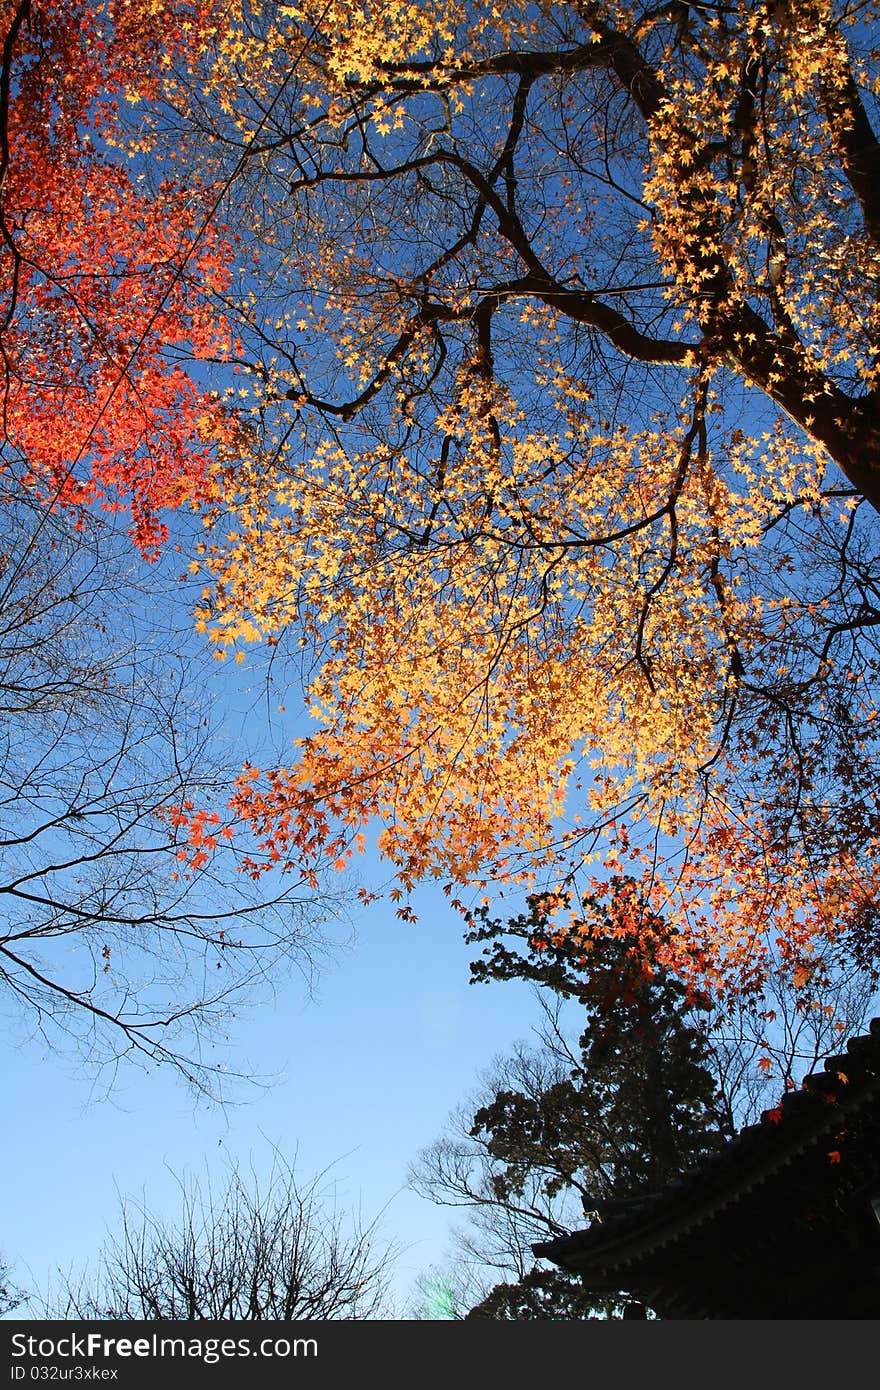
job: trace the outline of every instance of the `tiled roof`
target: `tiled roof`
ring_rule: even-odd
[[[790,1091],[755,1124],[745,1128],[700,1167],[686,1173],[662,1191],[637,1199],[606,1203],[588,1229],[532,1247],[535,1253],[594,1282],[596,1288],[632,1288],[639,1278],[669,1283],[669,1269],[682,1285],[687,1280],[682,1270],[690,1252],[711,1263],[730,1243],[744,1261],[745,1246],[764,1249],[775,1240],[781,1257],[782,1239],[777,1229],[781,1222],[791,1243],[798,1229],[801,1245],[820,1224],[828,1238],[829,1212],[834,1208],[833,1230],[841,1231],[867,1203],[863,1190],[880,1193],[880,1018],[875,1018],[865,1035],[851,1039],[842,1053],[825,1059],[823,1067],[805,1078],[802,1088]],[[859,1227],[850,1244],[873,1239]],[[877,1261],[880,1270],[880,1230],[877,1226]]]

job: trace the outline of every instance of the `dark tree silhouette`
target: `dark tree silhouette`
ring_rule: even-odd
[[[726,1001],[724,1008],[673,976],[657,959],[670,928],[657,918],[639,941],[615,930],[616,916],[588,903],[573,931],[560,932],[548,900],[536,895],[525,912],[510,920],[495,919],[487,906],[472,915],[468,940],[485,948],[471,968],[475,982],[526,981],[538,988],[546,1017],[536,1045],[519,1044],[483,1077],[478,1096],[455,1112],[446,1135],[421,1154],[411,1176],[416,1189],[437,1202],[466,1209],[470,1224],[457,1233],[458,1260],[448,1279],[456,1314],[503,1319],[565,1319],[617,1315],[626,1305],[590,1290],[560,1270],[536,1264],[530,1245],[586,1226],[609,1202],[636,1201],[707,1158],[743,1122],[753,1120],[784,1084],[793,1084],[837,1038],[863,1023],[877,984],[874,971],[854,969],[845,958],[827,963],[820,988],[825,1007],[805,1010],[781,971],[775,990],[758,999]],[[633,911],[634,880],[620,879],[613,886],[618,909]]]
[[[197,1086],[215,1090],[222,1083],[223,1055],[209,1051],[236,1003],[244,1004],[261,981],[272,986],[285,962],[310,973],[330,936],[323,925],[340,900],[315,894],[299,878],[267,892],[240,871],[240,857],[220,841],[210,861],[192,862],[198,847],[176,824],[173,807],[213,799],[234,773],[220,739],[208,681],[187,635],[178,631],[171,616],[180,606],[178,577],[156,569],[144,576],[119,534],[100,521],[42,508],[26,489],[2,485],[0,500],[0,990],[27,1032],[39,1035],[54,1050],[72,1049],[96,1065],[130,1059],[171,1064]],[[202,835],[210,842],[212,826],[207,818]]]
[[[182,1207],[178,1220],[167,1220],[141,1205],[123,1203],[119,1231],[104,1248],[95,1278],[68,1285],[50,1313],[55,1317],[120,1320],[348,1320],[376,1318],[388,1313],[388,1285],[393,1259],[393,1249],[381,1240],[375,1223],[366,1224],[338,1210],[326,1175],[301,1183],[291,1166],[278,1160],[267,1182],[248,1179],[233,1167],[221,1189],[202,1191],[197,1183],[181,1183]]]

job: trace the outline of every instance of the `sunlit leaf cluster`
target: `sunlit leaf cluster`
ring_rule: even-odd
[[[250,845],[249,869],[346,863],[375,821],[401,900],[424,877],[441,879],[451,894],[493,880],[592,893],[623,872],[642,881],[634,933],[659,912],[675,925],[674,965],[724,985],[759,983],[767,953],[783,950],[806,983],[821,969],[823,939],[848,930],[874,951],[880,839],[876,753],[878,588],[880,171],[876,5],[839,0],[685,5],[413,3],[159,6],[139,0],[80,11],[126,44],[111,108],[84,80],[72,121],[81,142],[94,99],[100,135],[70,186],[71,209],[24,220],[31,238],[83,236],[99,273],[74,295],[60,272],[8,301],[37,316],[32,391],[8,373],[8,412],[36,470],[79,497],[129,495],[144,548],[156,539],[154,510],[186,500],[202,507],[205,534],[188,568],[204,584],[195,622],[219,657],[243,661],[263,645],[301,673],[315,728],[279,767],[245,767],[228,807],[174,811],[200,857],[212,848],[211,814]],[[93,481],[72,482],[73,440],[29,441],[43,405],[74,423],[106,393],[87,436]],[[223,363],[227,384],[210,399],[174,365],[181,352]],[[72,382],[50,383],[37,353],[73,363]],[[133,288],[148,252],[160,299]],[[8,222],[7,261],[15,272],[16,234]],[[110,249],[124,227],[124,267]]]

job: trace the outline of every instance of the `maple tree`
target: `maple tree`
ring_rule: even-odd
[[[677,922],[677,964],[720,986],[758,987],[779,941],[805,991],[821,968],[822,938],[850,928],[875,952],[878,851],[876,747],[877,272],[876,7],[844,0],[697,5],[428,3],[228,5],[131,0],[59,8],[8,2],[0,92],[6,435],[47,497],[131,507],[135,537],[149,555],[162,535],[162,507],[201,505],[208,531],[191,566],[206,582],[197,624],[222,656],[257,641],[298,643],[317,732],[301,741],[289,766],[244,770],[230,807],[240,840],[253,833],[250,869],[347,861],[375,820],[402,899],[426,875],[457,885],[544,879],[598,894],[619,871],[644,875],[636,913],[618,913],[619,932],[649,932],[652,913]],[[218,401],[178,367],[181,354],[228,364],[240,380]],[[205,814],[179,806],[178,825],[205,854]]]
[[[299,647],[316,732],[300,741],[289,766],[245,769],[232,809],[258,840],[253,866],[346,859],[375,819],[402,898],[417,880],[580,884],[594,894],[619,871],[643,875],[638,915],[619,914],[619,931],[648,931],[651,912],[678,922],[677,964],[721,986],[757,987],[777,941],[806,990],[828,935],[857,925],[874,951],[878,874],[877,722],[878,268],[876,6],[841,0],[682,4],[335,3],[236,12],[204,61],[199,82],[175,75],[165,101],[190,122],[189,167],[205,182],[231,149],[243,165],[223,212],[248,250],[225,295],[241,344],[233,354],[251,443],[225,475],[199,558],[206,594],[197,622],[222,656],[260,640]]]
[[[213,214],[216,191],[176,175],[174,143],[134,130],[130,112],[157,92],[162,72],[195,61],[215,33],[224,6],[201,0],[126,0],[65,4],[4,0],[0,7],[0,835],[0,986],[12,1016],[52,1045],[75,1045],[89,1062],[117,1067],[121,1058],[169,1063],[201,1090],[219,1091],[224,1064],[209,1048],[232,1009],[262,977],[292,958],[308,972],[320,946],[322,907],[297,878],[269,892],[237,873],[237,858],[208,813],[185,837],[168,806],[210,802],[234,775],[218,755],[214,709],[172,618],[180,587],[162,565],[144,571],[118,528],[125,525],[140,553],[155,563],[173,510],[210,497],[221,457],[238,429],[206,383],[208,365],[223,362],[233,342],[213,296],[228,282],[231,246]]]
[[[209,493],[217,443],[225,429],[214,395],[200,386],[179,358],[221,359],[230,347],[228,328],[210,301],[210,290],[227,282],[229,246],[210,214],[210,190],[199,191],[174,175],[174,152],[166,142],[156,160],[150,139],[132,139],[121,116],[126,106],[155,90],[162,69],[185,53],[197,54],[215,28],[221,6],[201,0],[173,0],[168,6],[137,0],[66,4],[3,0],[0,16],[0,391],[2,399],[2,465],[8,486],[28,486],[50,506],[99,506],[130,512],[132,535],[144,554],[153,557],[168,528],[160,513]]]

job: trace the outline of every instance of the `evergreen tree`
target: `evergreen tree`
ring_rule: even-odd
[[[614,917],[592,910],[571,932],[556,932],[547,900],[534,896],[524,914],[505,922],[490,919],[486,907],[472,916],[468,941],[488,944],[482,958],[470,967],[476,981],[524,979],[584,1009],[582,1030],[575,1046],[568,1042],[558,1011],[551,1010],[543,1046],[552,1056],[541,1065],[524,1050],[497,1076],[494,1094],[472,1114],[469,1173],[464,1151],[442,1143],[424,1154],[416,1185],[436,1198],[445,1181],[447,1199],[466,1200],[465,1186],[486,1222],[519,1223],[521,1252],[541,1229],[558,1234],[585,1224],[610,1201],[637,1198],[660,1188],[718,1148],[733,1127],[717,1083],[708,1033],[708,1001],[690,990],[662,966],[664,924],[658,921],[638,937],[617,934]],[[505,1319],[608,1316],[620,1301],[596,1296],[559,1270],[522,1267],[518,1278],[495,1286],[469,1315]],[[615,904],[622,909],[634,889],[623,879],[616,885]]]

